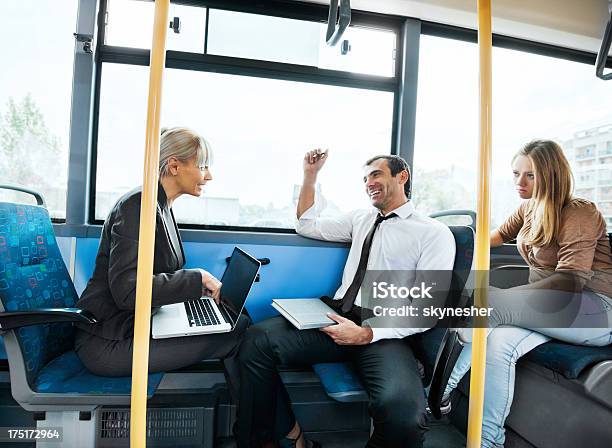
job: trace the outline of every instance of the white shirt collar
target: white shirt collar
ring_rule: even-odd
[[[394,210],[391,211],[387,214],[391,213],[394,213],[399,217],[403,219],[407,218],[413,214],[415,210],[412,201],[409,201]],[[377,213],[379,213],[379,209],[376,209]]]

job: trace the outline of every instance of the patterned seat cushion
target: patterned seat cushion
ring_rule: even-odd
[[[48,213],[43,207],[0,202],[0,301],[5,311],[23,311],[41,308],[56,308],[73,307],[78,297],[59,250]],[[20,327],[15,332],[26,370],[26,378],[31,390],[42,393],[110,394],[131,394],[131,377],[102,377],[91,374],[83,365],[74,351],[74,327],[70,322]],[[159,384],[163,373],[149,375],[148,394],[152,395]]]
[[[34,385],[34,391],[41,393],[61,393],[94,394],[129,395],[131,391],[131,377],[103,377],[94,375],[86,369],[74,351],[69,351],[51,361],[40,370]],[[149,374],[147,391],[149,398],[153,395],[162,378],[163,373]]]
[[[43,207],[0,202],[0,300],[5,311],[24,311],[42,308],[56,308],[73,307],[78,297],[59,250],[48,213]],[[31,387],[40,370],[53,359],[74,348],[74,329],[71,323],[56,323],[22,327],[15,331],[22,354],[28,383]]]

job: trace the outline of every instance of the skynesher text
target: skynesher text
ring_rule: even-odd
[[[430,306],[423,308],[411,305],[407,305],[399,307],[386,307],[378,305],[372,309],[374,316],[379,317],[436,317],[440,320],[450,317],[490,317],[493,308],[481,308],[472,306],[468,308],[443,308]],[[422,310],[422,316],[420,313]]]

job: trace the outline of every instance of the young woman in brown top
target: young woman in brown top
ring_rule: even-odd
[[[514,158],[512,164],[514,180],[519,196],[525,200],[503,225],[491,233],[491,247],[516,239],[518,250],[530,268],[529,284],[504,290],[493,288],[489,294],[489,305],[492,309],[489,321],[489,328],[482,437],[482,447],[501,447],[505,441],[504,422],[509,413],[513,397],[516,361],[529,351],[553,338],[579,345],[604,346],[612,343],[612,255],[604,219],[593,202],[572,197],[572,175],[569,164],[558,144],[548,140],[536,140],[526,145]],[[454,369],[445,392],[446,403],[450,394],[470,367],[471,344],[467,343]]]

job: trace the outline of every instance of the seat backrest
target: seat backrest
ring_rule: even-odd
[[[445,367],[450,362],[454,363],[459,353],[452,339],[457,337],[446,329],[454,324],[455,319],[446,319],[439,322],[436,328],[425,332],[416,338],[413,348],[426,369],[422,384],[431,385],[428,398],[430,407],[434,410],[436,417],[439,418],[439,406],[441,397],[440,384],[448,380]],[[451,307],[465,306],[465,300],[461,298],[464,293],[467,297],[469,293],[463,291],[471,272],[474,255],[474,228],[466,226],[449,226],[455,238],[455,262],[453,266],[453,276],[446,306]],[[430,400],[435,397],[435,404]]]
[[[456,247],[456,251],[453,269],[453,275],[449,294],[446,305],[455,307],[459,305],[461,301],[461,295],[464,289],[472,267],[474,247],[474,231],[472,227],[466,226],[449,226],[455,240]],[[425,369],[425,374],[423,380],[424,384],[428,385],[431,380],[439,348],[449,324],[449,319],[439,322],[437,327],[426,332],[415,335],[411,337],[411,344],[416,356],[422,363]]]
[[[455,240],[456,250],[455,258],[453,268],[453,277],[451,285],[451,291],[447,303],[448,306],[458,306],[461,295],[471,271],[473,261],[474,245],[475,236],[472,227],[466,226],[449,226]]]
[[[73,307],[78,297],[59,250],[47,210],[39,206],[0,202],[0,311],[8,311],[29,310],[43,308],[56,308]],[[14,347],[22,356],[28,382],[31,387],[40,369],[53,359],[74,347],[74,329],[71,323],[58,323],[23,327],[13,331],[18,347]],[[8,353],[10,357],[9,342],[12,338],[5,338]]]

